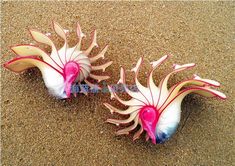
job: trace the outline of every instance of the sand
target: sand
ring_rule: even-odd
[[[208,99],[197,95],[190,95],[184,101],[182,107],[182,123],[189,111],[191,114],[184,127],[180,126],[176,134],[167,143],[160,145],[154,145],[149,142],[145,142],[144,136],[133,143],[132,139],[133,133],[127,136],[115,136],[115,132],[119,127],[104,123],[107,118],[115,117],[103,106],[102,102],[109,102],[116,106],[120,106],[116,102],[109,100],[110,94],[91,94],[87,96],[81,95],[70,100],[57,100],[49,95],[38,70],[31,70],[20,75],[13,73],[2,68],[1,73],[1,85],[2,89],[1,100],[1,125],[2,147],[1,161],[3,165],[109,165],[231,165],[234,160],[234,71],[234,11],[235,2],[86,2],[2,2],[2,22],[1,29],[2,35],[1,48],[2,52],[1,65],[15,55],[10,51],[9,46],[22,43],[33,43],[27,29],[32,28],[45,32],[52,32],[51,21],[54,19],[64,27],[73,31],[70,40],[73,45],[76,41],[75,31],[76,21],[80,22],[83,32],[88,35],[95,27],[98,31],[98,43],[102,49],[106,43],[110,45],[106,58],[114,61],[113,65],[106,71],[111,77],[109,84],[116,83],[119,78],[119,70],[121,65],[130,70],[141,55],[145,57],[145,65],[141,70],[140,81],[146,83],[145,73],[150,69],[148,63],[170,53],[175,56],[153,74],[157,82],[170,68],[172,63],[186,63],[195,62],[198,66],[191,71],[176,75],[169,81],[172,84],[195,73],[205,78],[215,79],[223,84],[219,89],[227,95],[228,99],[224,101],[212,98]],[[132,75],[129,71],[128,82],[133,83]],[[61,44],[61,40],[57,40],[57,44]]]

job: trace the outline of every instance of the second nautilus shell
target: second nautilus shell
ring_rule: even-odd
[[[137,90],[133,91],[128,88],[126,84],[125,77],[126,77],[124,68],[121,68],[120,75],[120,79],[117,83],[123,84],[124,89],[127,94],[132,98],[127,101],[121,99],[113,87],[109,86],[109,90],[111,94],[111,99],[115,99],[124,105],[129,107],[125,110],[121,110],[113,106],[108,103],[103,103],[112,113],[116,113],[125,116],[130,116],[126,119],[108,119],[107,122],[120,126],[125,125],[125,128],[117,131],[117,135],[128,134],[139,126],[139,129],[135,133],[133,138],[134,140],[140,137],[143,132],[146,132],[146,140],[151,139],[153,143],[162,143],[166,141],[175,133],[180,122],[181,112],[181,104],[184,97],[190,93],[196,93],[206,97],[217,97],[221,99],[225,99],[227,97],[224,94],[212,88],[217,87],[221,86],[218,82],[211,80],[207,79],[203,79],[196,75],[189,79],[184,80],[168,88],[168,81],[171,75],[194,67],[196,65],[192,63],[181,65],[177,64],[173,65],[173,70],[168,74],[160,81],[159,86],[155,85],[153,77],[153,73],[163,62],[167,60],[169,56],[167,55],[158,60],[151,63],[152,68],[148,75],[147,80],[147,86],[143,86],[138,80],[138,76],[141,65],[143,61],[142,57],[138,60],[137,64],[132,70],[135,74],[135,84]]]

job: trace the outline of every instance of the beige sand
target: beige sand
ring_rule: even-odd
[[[114,60],[114,64],[106,71],[112,78],[107,83],[115,83],[119,78],[119,71],[120,65],[130,69],[140,56],[144,55],[146,64],[142,69],[141,81],[145,82],[144,72],[148,71],[149,67],[146,62],[156,60],[169,52],[175,55],[169,62],[185,63],[194,62],[198,64],[194,70],[184,74],[187,78],[196,73],[203,77],[214,79],[222,83],[221,90],[228,96],[228,100],[223,101],[192,95],[185,99],[182,107],[184,120],[187,112],[192,111],[191,115],[184,128],[180,127],[176,135],[169,141],[163,145],[153,145],[149,142],[145,142],[144,137],[132,143],[132,135],[115,137],[114,132],[119,128],[103,122],[109,117],[113,117],[101,103],[110,101],[109,94],[102,94],[83,96],[66,101],[56,100],[48,94],[38,70],[34,70],[21,75],[16,74],[3,69],[1,74],[2,86],[2,112],[1,116],[2,154],[2,165],[121,165],[232,165],[234,153],[234,111],[233,104],[234,76],[233,72],[234,66],[234,2],[208,2],[204,3],[182,2],[156,2],[56,2],[2,2],[2,55],[6,56],[2,59],[2,64],[14,56],[8,47],[16,44],[33,42],[26,28],[34,28],[46,32],[51,32],[51,20],[55,19],[63,26],[74,32],[76,21],[80,22],[84,33],[88,35],[94,27],[98,30],[98,43],[102,48],[107,42],[110,47],[105,57]],[[157,82],[166,71],[159,70],[154,74]],[[183,78],[183,74],[171,78],[171,84]],[[167,71],[172,63],[168,63],[161,68]],[[76,42],[75,32],[71,38],[71,44]],[[134,82],[128,77],[129,84]]]

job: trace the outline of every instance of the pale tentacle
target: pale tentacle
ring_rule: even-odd
[[[67,55],[66,57],[67,51],[68,46],[69,48],[65,32],[63,28],[62,28],[60,24],[54,21],[53,22],[53,27],[56,33],[64,40],[64,44],[62,48],[58,51],[61,52],[62,52],[60,56],[61,56],[62,59],[63,57],[62,61],[66,63],[67,61]]]
[[[104,64],[97,66],[91,66],[91,69],[94,71],[99,70],[103,70],[101,71],[105,72],[106,68],[110,66],[113,62],[114,61],[109,61],[111,62],[108,62]]]
[[[133,71],[135,74],[135,82],[138,89],[141,94],[145,97],[148,102],[148,104],[152,104],[151,100],[152,98],[152,97],[151,93],[149,89],[145,87],[141,84],[140,83],[138,80],[138,76],[140,67],[143,61],[143,57],[141,57],[138,61],[136,65],[131,71]]]
[[[136,118],[134,120],[134,124],[128,127],[117,131],[116,134],[118,135],[129,134],[129,132],[135,129],[138,125],[138,116],[136,116]]]
[[[128,107],[128,109],[124,110],[122,110],[118,109],[107,103],[104,103],[105,106],[107,106],[105,107],[109,109],[111,113],[118,113],[122,115],[127,115],[132,113],[136,111],[140,111],[138,110],[142,107],[140,106],[136,106]]]
[[[125,124],[129,123],[134,120],[138,113],[139,112],[134,112],[130,114],[129,118],[123,120],[115,119],[107,119],[107,122],[110,123],[118,125],[121,124]]]
[[[27,69],[34,67],[38,67],[44,76],[45,73],[46,75],[46,70],[50,69],[49,68],[53,69],[62,75],[62,73],[58,70],[49,64],[36,57],[29,56],[27,57],[22,57],[16,58],[4,64],[4,67],[15,72],[21,72]]]
[[[107,51],[108,47],[108,45],[106,45],[101,52],[96,55],[96,56],[89,58],[91,63],[92,63],[99,59],[100,58],[104,59],[104,56]]]
[[[98,47],[98,45],[96,39],[98,38],[96,36],[97,34],[95,29],[92,34],[92,41],[90,45],[86,51],[84,51],[84,54],[88,56],[94,47]]]
[[[62,68],[44,51],[38,47],[36,46],[24,44],[25,45],[12,46],[11,48],[15,54],[16,54],[23,57],[28,56],[38,56],[42,57],[42,59],[46,62],[50,64],[54,67],[61,71]]]
[[[40,43],[42,43],[50,46],[52,49],[51,57],[55,60],[57,64],[59,64],[60,67],[64,66],[64,65],[60,57],[56,48],[54,44],[49,37],[42,33],[38,31],[34,30],[30,30],[30,32],[34,40]]]
[[[111,99],[114,98],[118,100],[118,101],[124,105],[129,106],[141,106],[144,104],[138,100],[137,100],[133,98],[127,101],[125,101],[119,98],[115,91],[109,86],[108,87],[108,88],[111,94]]]
[[[58,23],[54,21],[53,22],[53,27],[56,33],[63,39],[65,44],[67,44],[67,40],[66,35],[64,30],[59,23]]]
[[[141,94],[139,93],[141,92],[136,92],[132,91],[127,87],[126,83],[126,79],[125,79],[126,77],[124,68],[121,67],[120,72],[120,78],[117,84],[121,83],[123,86],[125,90],[128,94],[129,95],[137,100],[141,101],[142,102],[144,103],[142,104],[148,104],[148,99],[147,101],[146,97]]]
[[[90,77],[98,81],[98,82],[111,78],[108,76],[102,76],[98,75],[90,74]]]
[[[83,37],[85,37],[85,36],[81,29],[79,22],[77,22],[77,29],[76,33],[77,31],[77,36],[79,39],[79,41],[76,48],[78,50],[82,49],[81,48],[81,42]]]
[[[152,69],[149,74],[148,78],[147,82],[148,80],[148,87],[150,90],[151,94],[153,98],[153,102],[152,100],[154,106],[157,105],[157,102],[159,98],[159,95],[155,95],[153,94],[157,94],[159,93],[159,89],[155,84],[153,80],[153,72],[164,62],[169,58],[169,55],[166,55],[164,56],[158,60],[150,63],[152,65]]]
[[[203,79],[197,75],[195,74],[194,73],[194,78],[192,79],[202,81],[207,83],[207,84],[211,86],[218,87],[220,86],[220,83],[214,80],[207,79]]]
[[[77,36],[79,40],[77,44],[73,47],[73,51],[70,56],[69,58],[69,62],[71,59],[75,59],[78,55],[82,53],[81,48],[81,44],[83,37],[84,37],[86,36],[82,33],[81,28],[78,22],[77,25],[77,29],[76,33],[77,31]]]

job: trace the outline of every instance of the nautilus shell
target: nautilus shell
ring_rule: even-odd
[[[127,119],[122,120],[114,119],[109,119],[106,121],[113,124],[120,125],[125,124],[126,128],[117,131],[117,135],[127,134],[131,131],[135,129],[139,125],[140,127],[134,135],[133,140],[136,140],[145,130],[146,134],[146,140],[151,139],[153,143],[162,143],[169,139],[176,131],[180,121],[181,111],[181,103],[185,96],[190,93],[196,93],[208,97],[217,97],[221,99],[225,99],[227,97],[222,93],[211,88],[214,87],[218,87],[221,85],[217,82],[212,80],[207,79],[203,79],[196,75],[195,74],[193,78],[185,80],[176,84],[168,89],[167,83],[170,76],[175,73],[189,69],[196,65],[193,63],[181,65],[173,64],[173,71],[166,75],[160,82],[159,86],[155,85],[152,75],[154,70],[166,60],[170,56],[166,55],[157,61],[151,62],[152,69],[148,76],[147,83],[147,87],[143,86],[137,79],[140,67],[143,61],[143,57],[139,59],[136,66],[132,70],[135,74],[135,82],[137,90],[135,91],[129,89],[126,84],[125,79],[125,72],[123,68],[121,68],[120,77],[119,83],[123,84],[126,93],[132,97],[130,100],[126,101],[119,98],[115,90],[110,86],[108,87],[111,94],[111,99],[114,98],[124,105],[129,106],[126,110],[122,110],[118,109],[107,103],[103,103],[112,113],[114,112],[123,115],[130,115]]]
[[[92,40],[90,45],[85,51],[81,50],[81,45],[83,37],[86,36],[82,32],[79,23],[77,23],[77,36],[79,39],[78,43],[73,47],[69,47],[67,39],[68,31],[64,30],[58,23],[53,21],[53,27],[55,31],[64,41],[63,47],[58,50],[53,42],[50,38],[50,33],[44,34],[36,30],[30,30],[32,37],[36,42],[48,45],[51,47],[51,52],[50,54],[44,51],[38,47],[34,45],[28,44],[24,44],[11,47],[12,51],[18,56],[3,65],[10,70],[18,73],[30,68],[35,67],[39,68],[42,74],[44,82],[50,93],[58,98],[69,98],[71,94],[71,89],[72,85],[77,84],[80,86],[80,92],[87,94],[87,92],[81,84],[83,81],[91,88],[100,88],[99,86],[87,80],[89,77],[99,82],[109,78],[109,76],[102,76],[93,74],[92,72],[97,70],[101,70],[105,71],[106,68],[112,64],[112,61],[106,63],[102,65],[95,66],[92,64],[98,60],[98,59],[103,58],[107,50],[108,46],[105,46],[102,51],[95,56],[91,57],[89,55],[94,47],[98,47],[96,40],[96,29],[92,34]]]

